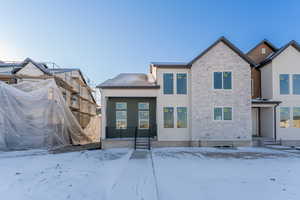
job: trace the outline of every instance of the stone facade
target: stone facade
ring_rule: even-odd
[[[194,62],[191,68],[191,116],[191,133],[193,141],[207,141],[211,140],[218,141],[224,141],[228,140],[233,141],[250,141],[251,139],[251,86],[251,66],[236,53],[224,43],[220,41],[200,58]],[[225,71],[232,71],[232,90],[213,90],[213,72],[222,72]],[[213,108],[225,106],[232,107],[233,119],[232,121],[214,121],[213,116]]]

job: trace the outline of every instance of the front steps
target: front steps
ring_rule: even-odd
[[[151,148],[151,143],[149,139],[150,138],[142,137],[137,137],[135,141],[135,147],[136,151],[138,149],[148,150],[146,149],[150,150]]]
[[[281,145],[281,141],[279,140],[269,139],[265,139],[261,142],[263,142],[263,146],[276,146],[276,145],[280,146]]]

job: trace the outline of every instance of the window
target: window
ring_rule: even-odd
[[[283,128],[287,128],[289,127],[290,115],[290,108],[288,107],[281,107],[280,110],[280,127]]]
[[[149,110],[149,103],[139,103],[138,106],[139,110]]]
[[[231,74],[233,73],[229,72],[223,72],[223,89],[232,89],[232,79]]]
[[[222,89],[222,72],[214,72],[214,89]]]
[[[177,107],[177,128],[187,128],[187,108],[185,107]]]
[[[261,52],[262,54],[266,54],[266,48],[261,48]]]
[[[214,79],[213,81],[214,85],[214,89],[232,89],[232,72],[214,72],[213,79]]]
[[[126,129],[127,127],[127,103],[125,102],[117,102],[116,105],[116,129]]]
[[[177,79],[177,94],[187,94],[187,74],[185,73],[178,73],[176,77]]]
[[[173,82],[173,74],[171,73],[164,73],[163,76],[164,94],[173,94],[174,83]]]
[[[170,107],[164,107],[163,114],[164,112],[164,128],[174,128],[174,108]]]
[[[280,74],[280,94],[287,94],[291,93],[289,91],[289,74]]]
[[[222,108],[214,108],[214,120],[222,120]]]
[[[300,107],[294,107],[293,110],[293,127],[296,128],[300,128]]]
[[[149,129],[149,103],[139,103],[138,106],[139,111],[138,115],[139,121],[139,129]]]
[[[295,74],[291,77],[293,77],[293,94],[299,95],[300,93],[300,74]]]
[[[226,120],[224,121],[232,120],[232,108],[230,107],[215,107],[214,110],[214,120]]]
[[[230,107],[224,107],[223,110],[223,120],[232,120],[232,108]]]
[[[116,110],[126,110],[127,108],[127,103],[125,102],[117,102],[116,105]]]

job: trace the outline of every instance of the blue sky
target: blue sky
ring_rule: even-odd
[[[256,0],[246,1],[228,0],[224,1],[210,0],[206,1],[196,0],[83,0],[0,0],[0,60],[22,60],[26,57],[30,57],[37,61],[52,61],[63,67],[80,67],[85,74],[97,84],[120,73],[128,72],[147,73],[150,61],[189,61],[221,36],[225,36],[243,51],[247,51],[262,39],[267,38],[277,46],[281,46],[293,39],[300,42],[300,2],[291,0],[282,1]]]

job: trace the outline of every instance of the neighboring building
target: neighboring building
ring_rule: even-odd
[[[96,109],[97,105],[92,94],[92,90],[89,86],[81,72],[80,69],[74,68],[68,68],[48,67],[48,65],[44,63],[38,63],[27,57],[23,62],[0,62],[0,80],[4,81],[9,84],[18,83],[24,81],[34,81],[42,79],[54,78],[57,84],[61,90],[67,104],[83,129],[85,129],[91,120],[92,117],[96,116]]]
[[[260,114],[258,120],[260,128],[257,134],[262,137],[266,137],[281,141],[283,145],[300,145],[300,70],[299,66],[300,60],[300,48],[298,43],[293,40],[279,49],[270,47],[275,46],[264,40],[265,44],[271,48],[266,50],[265,59],[258,63],[256,68],[259,72],[261,77],[261,87],[261,99],[271,99],[279,104],[279,107],[275,106],[275,111],[270,108],[260,108]],[[262,52],[264,47],[260,45],[255,49]],[[258,81],[258,77],[254,81]]]
[[[267,40],[263,40],[246,54],[241,51],[225,38],[223,36],[189,63],[150,63],[150,74],[121,74],[98,85],[101,91],[102,125],[102,148],[133,146],[135,137],[153,136],[152,146],[247,146],[256,143],[260,140],[280,141],[284,144],[293,145],[300,144],[300,69],[297,65],[300,61],[299,45],[293,41],[281,48],[277,48]]]

